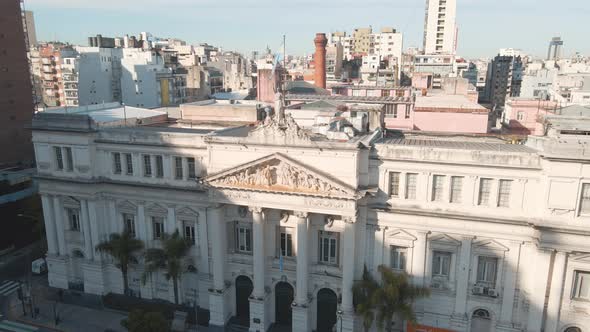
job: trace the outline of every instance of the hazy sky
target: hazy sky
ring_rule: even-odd
[[[393,27],[404,33],[404,48],[422,45],[425,0],[187,0],[26,0],[26,9],[34,11],[38,40],[56,39],[86,45],[88,36],[99,33],[106,36],[138,35],[143,30],[160,37],[177,37],[191,43],[205,42],[228,49],[241,51],[262,50],[268,45],[275,50],[280,46],[283,34],[287,34],[287,54],[302,54],[312,52],[314,33],[342,30],[349,32],[354,28],[372,25],[375,30],[383,26]],[[590,56],[590,0],[458,0],[459,54],[468,58],[493,56],[503,47],[520,48],[530,54],[542,56],[546,53],[549,40],[554,36],[561,36],[565,42],[564,51],[568,55],[577,51]]]

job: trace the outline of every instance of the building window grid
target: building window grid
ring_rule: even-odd
[[[183,179],[183,162],[182,157],[174,157],[175,171],[175,179]]]
[[[337,265],[338,263],[338,233],[332,232],[320,231],[319,242],[319,262],[324,264]]]
[[[392,269],[400,271],[405,271],[407,262],[407,253],[408,249],[406,247],[392,246],[391,245],[390,254],[390,265]]]
[[[196,177],[196,165],[195,158],[191,157],[189,157],[188,159],[187,157],[188,174],[188,178],[191,179],[195,179]]]
[[[151,217],[152,221],[153,237],[154,240],[158,240],[163,238],[164,234],[164,219],[161,217],[157,217],[153,216],[155,217]]]
[[[126,170],[126,174],[128,175],[132,175],[133,173],[133,161],[132,156],[130,153],[126,153],[125,156]]]
[[[439,279],[441,278],[446,279],[450,279],[450,274],[452,253],[443,251],[433,251],[432,270],[432,277]]]
[[[80,230],[80,225],[79,210],[75,209],[67,209],[67,212],[69,221],[70,231],[75,231],[79,232]]]
[[[417,178],[418,174],[414,173],[407,173],[406,176],[406,189],[405,198],[408,199],[416,199],[417,195]]]
[[[389,175],[389,193],[390,197],[399,197],[400,179],[400,173],[398,172],[390,172]]]
[[[452,203],[461,203],[462,199],[462,197],[463,177],[459,176],[452,176],[451,179],[450,201]]]
[[[187,221],[183,223],[184,225],[184,235],[185,239],[189,240],[192,245],[193,243],[193,246],[196,242],[195,231],[195,227],[193,223],[189,221]]]
[[[73,156],[71,147],[65,147],[64,150],[65,150],[66,160],[66,167],[67,171],[73,171]]]
[[[586,215],[590,214],[590,183],[583,183],[582,185],[580,201],[580,214],[582,215]]]
[[[64,168],[63,157],[61,147],[54,147],[54,151],[57,169],[59,170],[63,170]]]
[[[151,156],[149,155],[143,155],[143,160],[144,176],[147,177],[151,177],[152,175]]]
[[[293,257],[293,243],[292,232],[286,228],[282,227],[281,226],[280,233],[279,241],[280,243],[280,250],[279,254],[284,257]]]
[[[434,175],[433,177],[432,190],[432,195],[431,200],[434,201],[442,201],[443,199],[444,187],[444,182],[446,177],[443,175]]]
[[[123,213],[123,215],[124,231],[128,232],[132,237],[136,237],[135,229],[135,225],[134,220],[135,218],[133,214],[125,213]]]
[[[509,207],[510,205],[510,194],[512,182],[512,180],[505,180],[503,179],[499,181],[498,200],[498,207]]]
[[[156,155],[155,158],[156,173],[156,177],[161,178],[163,178],[164,175],[163,158],[161,155]]]
[[[479,256],[478,261],[476,283],[488,287],[495,287],[496,278],[497,274],[498,262],[498,257]]]
[[[573,298],[581,300],[590,301],[590,272],[586,271],[575,271],[575,281]]]
[[[244,253],[248,253],[248,254],[252,253],[252,233],[251,228],[243,225],[238,225],[236,231],[236,240],[237,248],[238,252]]]
[[[112,154],[113,158],[113,170],[114,174],[120,174],[122,173],[121,154],[119,153],[114,153]]]
[[[486,178],[482,178],[481,180],[480,178],[479,194],[478,201],[478,205],[486,206],[490,204],[491,192],[492,183],[492,179]]]

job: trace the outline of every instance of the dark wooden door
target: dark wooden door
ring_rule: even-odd
[[[332,290],[324,288],[319,291],[317,297],[317,332],[329,332],[333,331],[333,328],[337,321],[337,296]]]
[[[293,301],[294,296],[294,292],[292,286],[285,282],[279,282],[275,287],[275,323],[278,325],[285,325],[290,326],[292,322],[292,309],[291,305]]]
[[[236,318],[238,323],[243,326],[249,326],[250,321],[249,306],[249,296],[251,295],[253,288],[253,284],[249,277],[244,276],[240,276],[236,278],[236,282],[235,286],[236,290]]]

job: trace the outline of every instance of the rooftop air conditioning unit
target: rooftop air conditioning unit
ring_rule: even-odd
[[[474,286],[472,290],[473,294],[478,295],[483,295],[484,293],[484,287],[482,286]]]
[[[487,295],[491,297],[498,297],[498,293],[497,290],[493,289],[488,289],[487,291]]]

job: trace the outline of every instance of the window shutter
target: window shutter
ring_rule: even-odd
[[[236,226],[236,222],[230,222],[226,224],[228,251],[229,253],[233,253],[235,252],[236,240],[236,231],[235,233]]]

